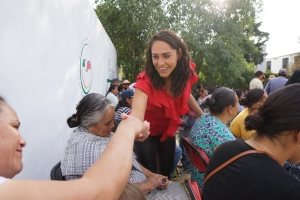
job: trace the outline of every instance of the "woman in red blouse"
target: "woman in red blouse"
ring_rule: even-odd
[[[157,168],[161,175],[169,176],[174,166],[175,139],[174,135],[181,122],[179,117],[187,113],[189,109],[195,112],[200,117],[203,113],[191,94],[191,85],[197,82],[198,78],[193,72],[190,66],[190,57],[185,43],[174,33],[170,31],[161,31],[153,36],[149,43],[146,55],[145,71],[138,75],[135,87],[135,92],[131,115],[135,116],[141,120],[146,120],[150,122],[150,136],[143,142],[135,142],[135,151],[140,163],[152,172],[157,172]],[[157,166],[157,152],[159,165]]]

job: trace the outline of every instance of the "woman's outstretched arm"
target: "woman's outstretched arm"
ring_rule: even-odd
[[[147,106],[148,100],[148,95],[140,89],[136,88],[135,91],[135,92],[132,105],[132,109],[130,115],[136,117],[142,121],[144,120],[144,118]]]
[[[101,199],[118,199],[126,185],[132,165],[132,152],[134,139],[139,138],[145,139],[149,134],[149,123],[146,122],[142,123],[140,119],[130,116],[123,115],[124,120],[120,124],[115,134],[114,134],[100,158],[88,169],[81,179],[73,181],[36,181],[14,180],[8,180],[0,186],[0,199],[20,200],[22,199],[26,200],[30,199],[34,200],[45,199],[67,200],[82,199],[88,200]]]

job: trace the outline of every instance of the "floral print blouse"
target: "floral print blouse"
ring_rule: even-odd
[[[210,114],[203,114],[196,122],[191,131],[189,138],[190,142],[204,151],[210,159],[213,154],[215,148],[226,141],[235,140],[235,138],[226,125],[221,122],[218,118]],[[191,177],[192,181],[196,181],[202,190],[204,180],[205,172],[201,171],[192,165],[191,166]]]

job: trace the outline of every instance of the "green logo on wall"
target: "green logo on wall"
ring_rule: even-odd
[[[79,68],[80,73],[80,77],[81,87],[84,93],[84,94],[88,94],[91,88],[92,84],[93,73],[92,66],[91,58],[92,56],[92,51],[91,46],[88,40],[86,38],[83,42],[82,49],[81,47],[80,62],[80,70]]]

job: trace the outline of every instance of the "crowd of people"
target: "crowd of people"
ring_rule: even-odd
[[[202,191],[203,199],[300,199],[300,183],[293,172],[284,167],[286,163],[297,167],[300,162],[300,93],[300,70],[296,70],[290,79],[286,78],[286,69],[279,70],[278,77],[270,78],[264,89],[262,82],[264,74],[258,70],[249,84],[249,90],[244,94],[242,90],[216,86],[212,88],[198,84],[196,95],[192,96],[192,87],[198,80],[198,76],[194,73],[195,65],[191,60],[186,44],[173,31],[160,31],[152,36],[147,47],[144,70],[137,76],[136,82],[132,83],[126,79],[121,83],[118,78],[111,79],[111,84],[105,96],[97,93],[90,93],[83,97],[76,107],[76,112],[67,119],[67,125],[71,128],[75,128],[68,142],[61,160],[61,171],[65,181],[44,181],[10,180],[23,169],[22,150],[27,144],[18,131],[20,124],[17,113],[1,96],[0,99],[0,199],[134,199],[163,199],[184,200],[188,198],[180,183],[171,180],[180,159],[182,164],[182,173],[190,173],[192,180],[197,182]],[[188,137],[191,144],[204,151],[210,160],[206,171],[201,171],[190,162],[188,154],[181,141],[181,137]],[[176,145],[176,133],[178,133],[180,146]]]

